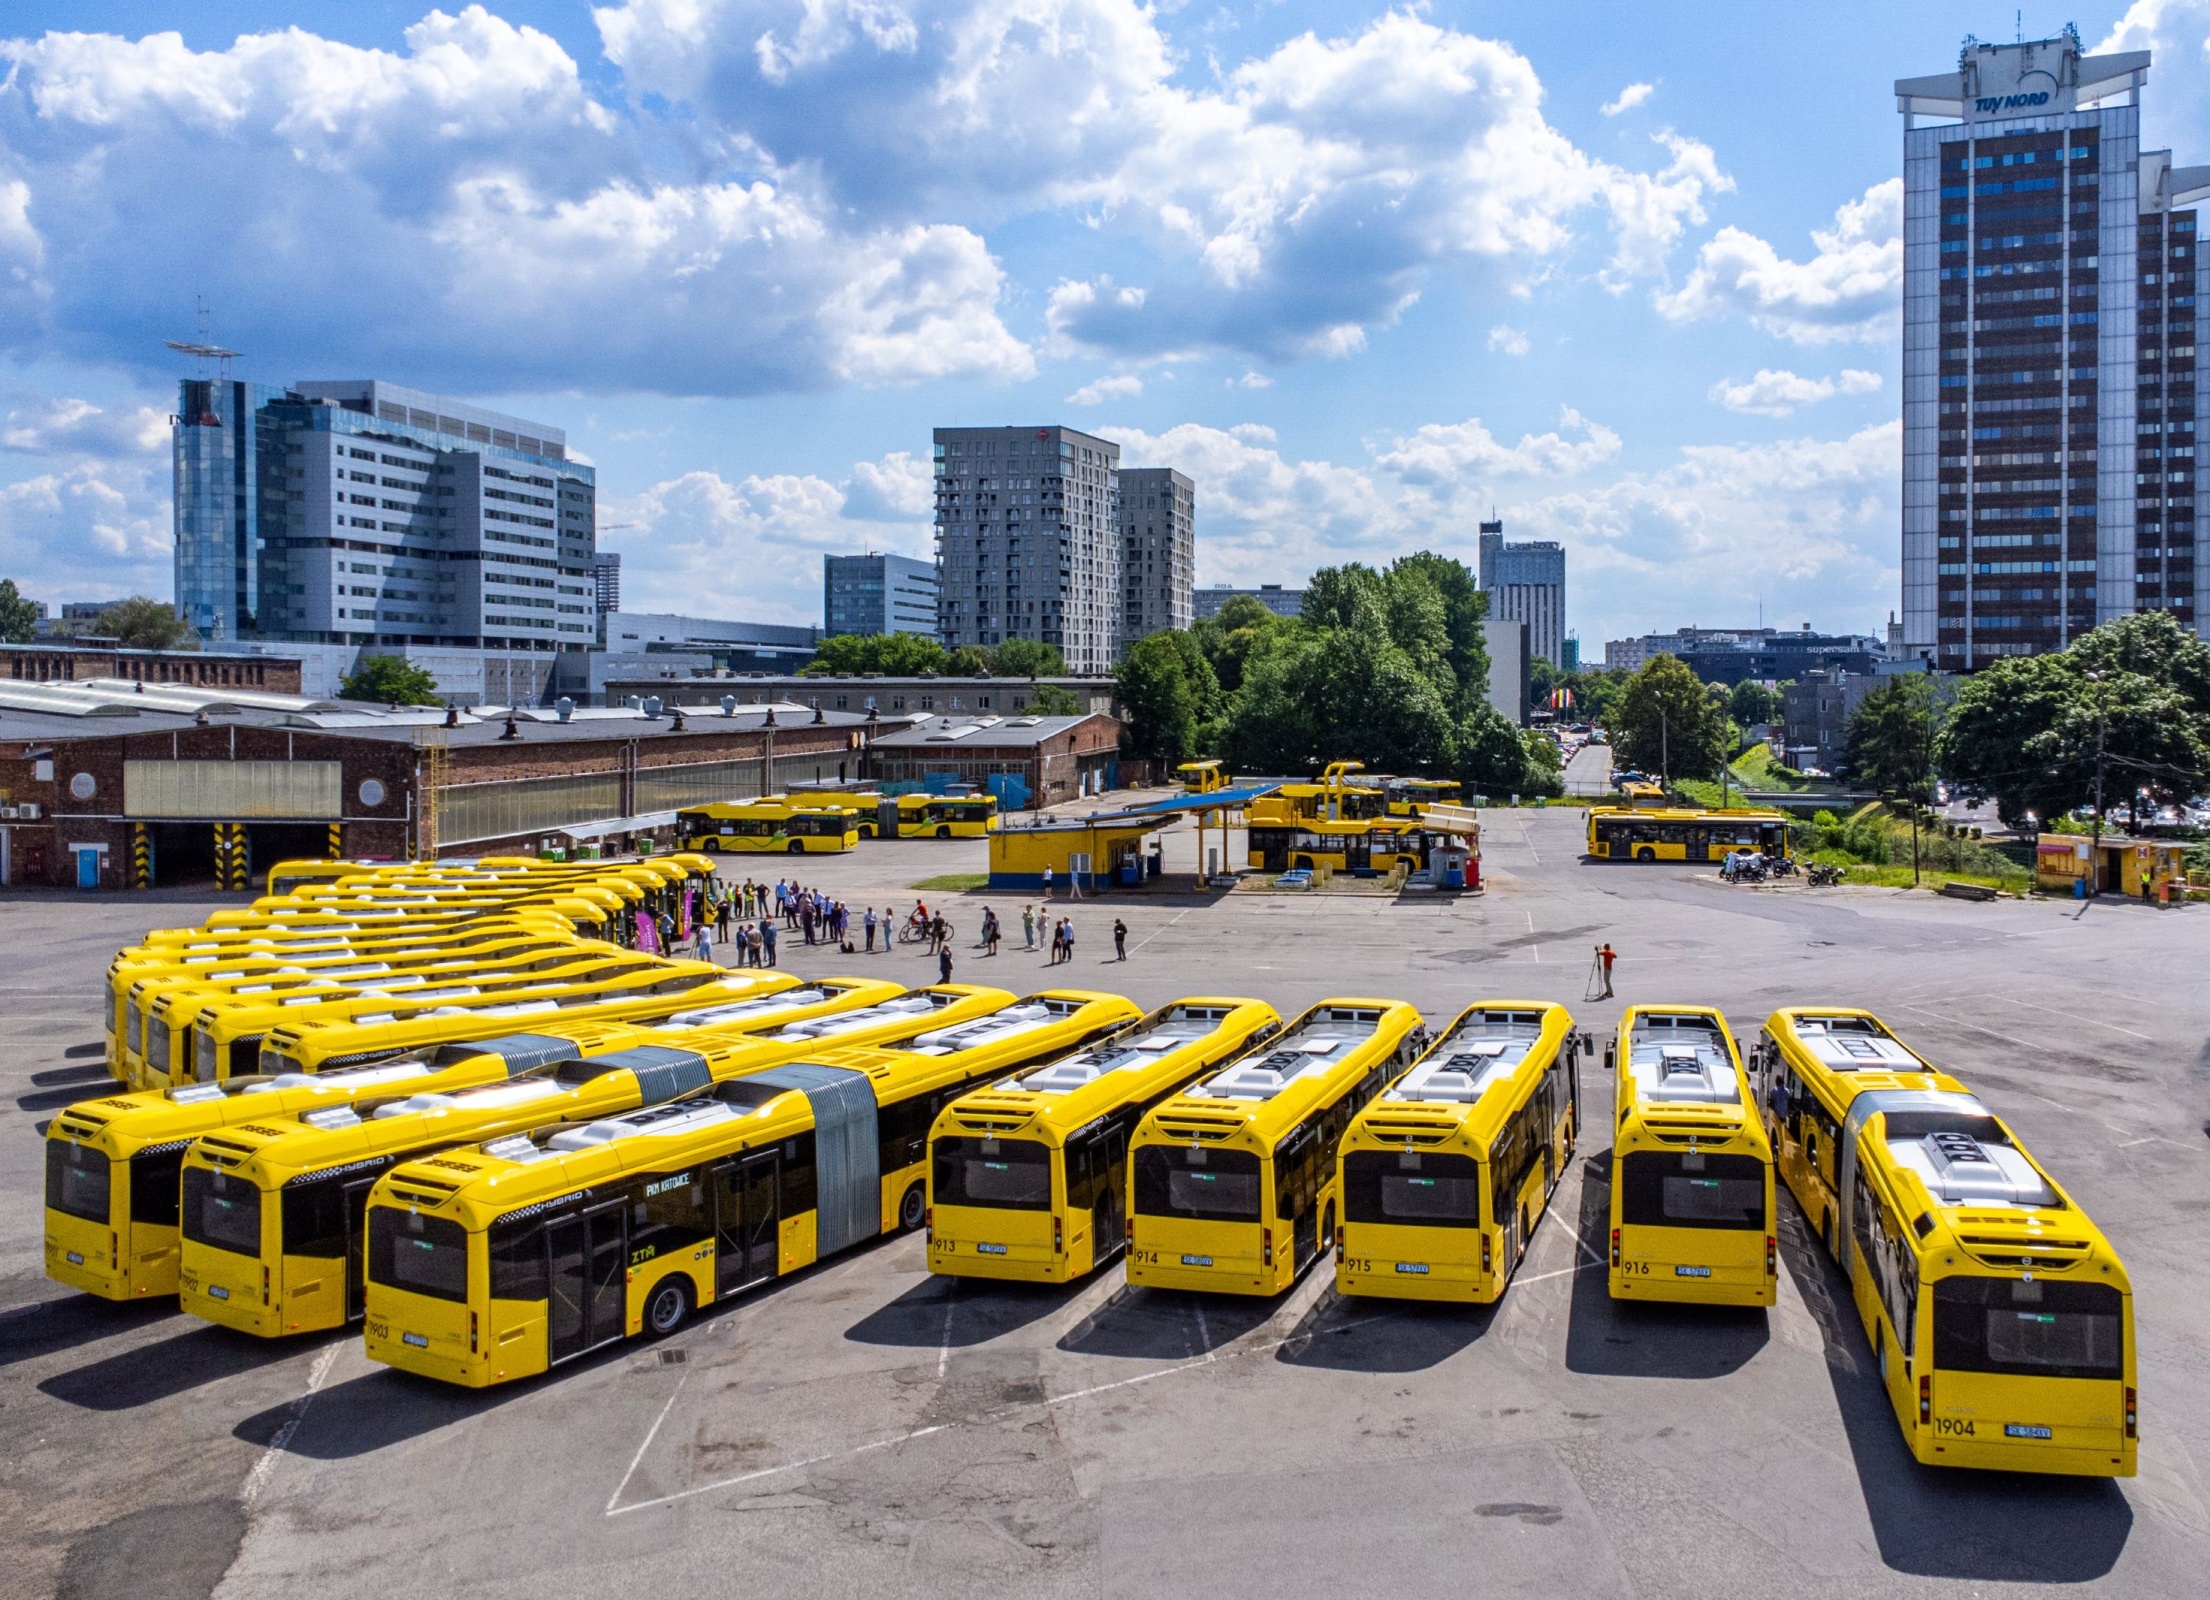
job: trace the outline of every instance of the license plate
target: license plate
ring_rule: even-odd
[[[429,1341],[427,1336],[415,1333],[410,1332],[402,1334],[402,1342],[406,1345],[427,1350]]]
[[[85,1259],[82,1253],[71,1251],[66,1253],[66,1259],[69,1264],[82,1266]]]
[[[978,1243],[977,1248],[978,1253],[992,1255],[1003,1256],[1008,1253],[1008,1248],[1005,1244]]]
[[[2052,1429],[2048,1426],[2016,1424],[2006,1424],[2004,1431],[2006,1437],[2014,1438],[2047,1440],[2053,1437]]]
[[[1430,1269],[1428,1263],[1397,1262],[1394,1267],[1395,1273],[1410,1275],[1428,1275]]]
[[[1214,1257],[1183,1254],[1180,1259],[1181,1264],[1185,1266],[1204,1267],[1212,1267],[1214,1263]]]
[[[226,1301],[230,1298],[230,1291],[225,1287],[217,1285],[211,1285],[208,1289],[209,1296],[216,1299]]]
[[[1707,1266],[1676,1266],[1675,1273],[1677,1277],[1694,1278],[1710,1278],[1713,1270]]]

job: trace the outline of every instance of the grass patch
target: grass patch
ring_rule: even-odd
[[[1853,860],[1841,850],[1821,850],[1806,859],[1806,864],[1813,861],[1844,866],[1846,883],[1872,886],[1910,888],[1914,880],[1909,860],[1876,864]],[[2033,875],[2026,871],[1980,871],[1947,869],[1922,861],[1918,886],[1937,891],[1943,883],[1954,881],[1975,884],[2023,896],[2033,888]]]
[[[1762,790],[1799,792],[1814,788],[1813,782],[1780,767],[1774,758],[1769,744],[1760,743],[1751,747],[1730,764],[1734,776],[1742,784]]]
[[[911,890],[944,893],[969,891],[987,887],[988,873],[959,873],[934,876],[908,885]]]

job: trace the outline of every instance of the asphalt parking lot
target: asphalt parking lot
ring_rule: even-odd
[[[1603,1121],[1585,1138],[1512,1290],[1493,1311],[1421,1310],[1339,1301],[1326,1264],[1276,1302],[1128,1291],[1116,1267],[1066,1290],[997,1289],[930,1279],[917,1237],[868,1246],[702,1317],[662,1346],[628,1345],[538,1381],[471,1396],[373,1367],[351,1337],[268,1346],[149,1305],[119,1309],[63,1292],[41,1275],[38,1129],[60,1105],[102,1087],[94,997],[105,961],[149,924],[197,921],[206,900],[58,895],[0,900],[11,977],[0,1025],[0,1509],[0,1593],[104,1597],[450,1594],[540,1600],[622,1591],[821,1595],[1994,1595],[2057,1587],[2156,1597],[2199,1593],[2210,1562],[2210,1291],[2195,1230],[2210,1220],[2210,908],[1957,902],[1878,889],[1724,888],[1704,869],[1581,864],[1576,811],[1490,812],[1486,895],[1460,899],[1261,895],[1086,902],[1073,967],[1019,950],[1019,900],[955,896],[957,978],[1024,991],[1058,983],[1117,989],[1148,1005],[1193,992],[1256,994],[1286,1013],[1332,993],[1402,996],[1439,1022],[1481,997],[1555,998],[1601,1038],[1630,1000],[1717,1002],[1744,1034],[1781,1003],[1866,1004],[1983,1093],[2102,1224],[2136,1284],[2142,1419],[2139,1478],[2119,1483],[1934,1472],[1902,1448],[1836,1276],[1786,1214],[1781,1302],[1768,1314],[1613,1307],[1591,1252],[1606,1201]],[[981,845],[910,840],[807,864],[833,894],[906,908],[921,877],[981,869]],[[849,958],[783,940],[785,967],[933,979],[919,946]],[[1618,948],[1617,1001],[1584,1002],[1592,946]],[[986,902],[1015,930],[998,958],[967,948]],[[1128,920],[1130,961],[1108,961],[1113,915]],[[1593,1068],[1582,1092],[1605,1105],[1611,1084]]]

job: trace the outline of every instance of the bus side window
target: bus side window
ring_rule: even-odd
[[[1064,1149],[1066,1204],[1069,1213],[1088,1211],[1094,1202],[1095,1180],[1093,1168],[1093,1151],[1096,1141],[1094,1137],[1069,1142]]]
[[[787,1219],[815,1211],[818,1205],[816,1135],[810,1130],[792,1139],[784,1141],[782,1152],[782,1177],[781,1216]]]

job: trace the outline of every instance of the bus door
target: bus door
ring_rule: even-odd
[[[620,1337],[623,1333],[626,1236],[624,1221],[626,1202],[616,1201],[549,1225],[550,1281],[548,1360],[555,1363]]]
[[[1317,1125],[1309,1122],[1295,1130],[1276,1147],[1277,1219],[1291,1222],[1292,1270],[1299,1271],[1317,1252],[1317,1204],[1319,1137]]]
[[[774,1277],[779,1263],[779,1156],[772,1152],[717,1167],[717,1298]]]
[[[1344,836],[1343,841],[1346,870],[1364,870],[1370,866],[1371,852],[1371,836],[1368,831]]]
[[[345,1234],[345,1316],[349,1322],[365,1317],[365,1242],[367,1234],[365,1211],[368,1196],[381,1174],[381,1170],[342,1184],[341,1195]]]
[[[1709,857],[1710,829],[1699,826],[1683,829],[1684,859],[1693,862],[1706,861]]]

